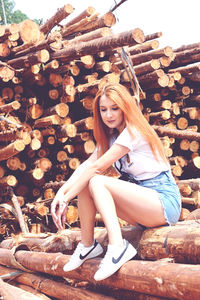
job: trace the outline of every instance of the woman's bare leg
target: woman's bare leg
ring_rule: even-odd
[[[97,209],[101,214],[108,232],[109,240],[110,244],[118,244],[122,242],[121,232],[117,216],[125,220],[130,224],[134,224],[138,223],[150,227],[166,224],[162,205],[159,199],[159,196],[157,192],[151,189],[139,186],[135,184],[114,178],[101,175],[97,175],[90,180],[89,187]]]
[[[109,190],[98,180],[102,176],[94,176],[90,181],[89,188],[97,209],[102,216],[105,225],[107,230],[109,242],[109,244],[113,244],[121,246],[123,245],[123,240],[116,210],[115,204],[113,200],[113,198]]]
[[[85,188],[78,196],[78,209],[81,227],[81,242],[87,247],[91,246],[93,244],[94,240],[94,223],[96,212],[96,210],[93,199],[92,199],[88,189],[89,188]]]

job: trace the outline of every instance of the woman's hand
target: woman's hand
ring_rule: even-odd
[[[63,192],[58,192],[55,197],[51,204],[51,212],[53,220],[56,226],[59,230],[62,230],[64,226],[66,220],[67,204],[66,200],[64,201],[65,196]]]

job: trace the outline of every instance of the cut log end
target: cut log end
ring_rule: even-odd
[[[26,43],[36,43],[40,38],[40,30],[38,24],[37,24],[33,21],[28,19],[26,20],[25,20],[21,23],[19,28],[20,36],[23,42]]]
[[[132,35],[134,40],[138,43],[143,43],[145,41],[145,37],[143,31],[141,29],[137,28],[133,30]]]

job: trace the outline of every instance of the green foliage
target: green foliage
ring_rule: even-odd
[[[19,10],[14,10],[15,5],[15,1],[13,0],[0,0],[0,23],[1,25],[6,23],[4,19],[4,15],[3,11],[2,2],[4,3],[4,7],[6,16],[6,20],[8,24],[14,23],[17,24],[25,20],[30,18],[25,14]],[[40,25],[42,22],[42,20],[39,20],[35,19],[34,21],[38,24]]]

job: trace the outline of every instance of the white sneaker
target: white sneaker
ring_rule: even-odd
[[[76,249],[73,254],[70,258],[68,262],[64,265],[63,270],[67,272],[75,269],[82,265],[85,260],[99,256],[101,253],[102,255],[103,250],[102,246],[95,240],[93,245],[89,247],[85,247],[80,241]]]
[[[124,263],[128,261],[136,255],[137,253],[136,249],[126,240],[124,240],[125,246],[123,250],[120,248],[112,245],[108,245],[108,248],[105,256],[101,262],[99,268],[95,274],[93,278],[97,281],[105,279],[115,273]]]

